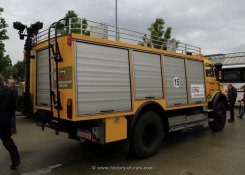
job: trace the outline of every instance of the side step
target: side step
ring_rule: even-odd
[[[207,127],[209,122],[213,121],[213,119],[207,119],[198,121],[195,122],[185,123],[178,125],[174,126],[170,126],[169,131],[170,132],[176,131],[179,130],[184,130],[190,128],[194,128],[192,127],[198,126]]]
[[[194,127],[196,126],[200,126],[207,127],[209,122],[213,121],[213,119],[212,118],[208,118],[208,113],[200,113],[202,114],[197,114],[189,116],[183,115],[179,116],[171,117],[168,119],[169,123],[169,132],[178,131],[176,130],[181,130]]]

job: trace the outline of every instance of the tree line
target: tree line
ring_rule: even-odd
[[[1,16],[4,10],[1,6],[0,8],[0,75],[4,76],[6,78],[12,78],[20,80],[21,78],[23,81],[24,75],[24,63],[23,61],[19,61],[15,64],[13,65],[9,55],[7,53],[6,55],[5,44],[4,45],[3,41],[9,39],[8,35],[7,34],[7,30],[8,24],[7,24],[5,19]]]

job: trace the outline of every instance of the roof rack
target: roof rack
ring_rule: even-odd
[[[72,33],[79,33],[84,35],[88,35],[95,37],[111,40],[134,44],[161,49],[179,53],[193,55],[191,54],[197,55],[201,54],[201,48],[191,45],[183,43],[174,39],[167,40],[156,36],[150,35],[140,32],[129,29],[118,27],[86,19],[76,18],[69,18],[64,25],[64,30],[58,35],[64,35]],[[33,39],[34,44],[37,44],[48,39],[48,29],[38,32],[38,35]],[[51,38],[54,37],[54,28],[51,32]]]

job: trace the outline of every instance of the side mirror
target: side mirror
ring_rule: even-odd
[[[214,66],[216,70],[221,70],[223,65],[221,64],[223,63],[215,63]]]
[[[215,63],[214,65],[216,78],[219,82],[222,78],[221,75],[222,63]]]

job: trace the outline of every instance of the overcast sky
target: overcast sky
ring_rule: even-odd
[[[164,25],[173,27],[172,36],[182,42],[201,47],[203,54],[228,53],[233,52],[245,51],[245,0],[118,0],[118,26],[127,28],[143,32],[147,32],[147,27],[158,17],[164,17],[166,24]],[[16,30],[12,28],[13,21],[20,21],[25,24],[30,24],[39,21],[44,22],[44,28],[46,28],[52,23],[62,18],[68,10],[74,10],[80,18],[85,18],[114,25],[115,21],[115,0],[41,0],[37,1],[33,0],[1,0],[0,6],[4,8],[3,16],[9,25],[8,32],[10,39],[5,41],[7,53],[11,58],[14,64],[18,60],[22,60],[24,41],[20,41]]]

